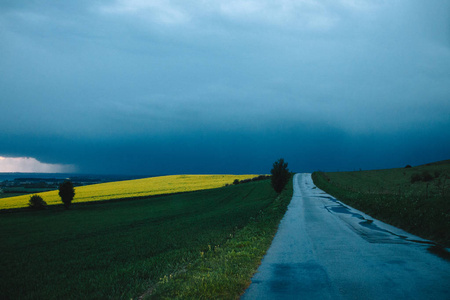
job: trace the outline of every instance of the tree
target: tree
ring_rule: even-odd
[[[59,185],[59,195],[61,198],[62,202],[63,202],[66,209],[68,209],[75,195],[75,191],[72,182],[69,180],[65,180],[64,182]]]
[[[43,199],[41,196],[37,195],[32,195],[29,200],[28,206],[31,208],[38,210],[45,209],[47,204]]]
[[[289,181],[290,175],[289,171],[287,167],[289,163],[285,163],[283,158],[281,158],[273,164],[273,167],[271,171],[272,176],[271,178],[271,182],[272,186],[277,193],[281,193],[281,192]]]

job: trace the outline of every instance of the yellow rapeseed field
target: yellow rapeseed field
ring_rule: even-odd
[[[230,184],[236,179],[242,180],[255,177],[258,175],[173,175],[169,176],[163,176],[132,180],[113,182],[75,187],[75,196],[73,202],[85,202],[136,197],[176,193],[194,191],[221,187],[226,184]],[[0,209],[18,208],[27,207],[31,195],[24,195],[0,199]],[[38,193],[49,205],[62,204],[62,203],[57,191]]]

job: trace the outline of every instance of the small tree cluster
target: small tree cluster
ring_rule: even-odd
[[[47,205],[47,204],[40,195],[32,195],[29,200],[28,206],[31,208],[38,210],[45,209]]]
[[[271,182],[272,186],[277,193],[281,193],[284,188],[288,182],[290,177],[290,175],[289,171],[287,167],[289,163],[285,163],[283,158],[281,158],[273,164],[273,167],[271,171],[272,176],[271,178]]]
[[[65,180],[64,182],[59,185],[59,195],[61,198],[62,202],[63,202],[66,209],[68,209],[70,206],[75,195],[75,191],[72,182],[69,180]]]

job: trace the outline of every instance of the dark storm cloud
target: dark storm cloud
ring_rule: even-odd
[[[182,1],[68,1],[45,4],[15,1],[2,3],[0,7],[0,103],[3,111],[0,156],[30,156],[49,163],[76,164],[81,172],[172,173],[264,172],[273,160],[283,156],[298,170],[371,168],[420,163],[447,158],[450,151],[450,57],[449,4],[433,0],[425,5],[418,1],[273,1],[220,1],[186,3]]]

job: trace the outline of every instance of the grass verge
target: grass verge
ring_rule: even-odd
[[[269,180],[183,194],[123,201],[91,204],[78,204],[68,211],[59,206],[51,206],[43,211],[19,211],[0,214],[0,278],[0,295],[5,299],[129,299],[141,296],[155,298],[186,297],[197,294],[199,298],[235,298],[243,292],[263,255],[269,246],[279,221],[283,215],[290,198],[288,189],[279,197],[271,188]],[[211,280],[212,276],[221,280]]]
[[[345,172],[335,172],[329,173],[315,172],[312,176],[316,186],[351,206],[367,213],[373,217],[403,229],[414,234],[441,244],[446,247],[450,247],[450,160],[441,162],[414,167],[382,170]]]
[[[251,282],[251,278],[256,271],[262,259],[269,247],[277,230],[278,225],[285,213],[293,193],[292,178],[282,193],[265,209],[260,211],[256,217],[252,217],[247,225],[230,235],[224,244],[210,244],[202,251],[198,253],[198,259],[173,273],[165,275],[143,298],[148,299],[238,299]]]

